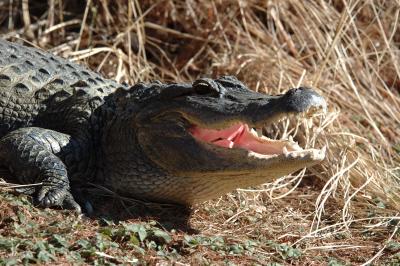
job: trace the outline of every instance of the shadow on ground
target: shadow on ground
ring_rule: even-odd
[[[89,197],[86,199],[91,203],[93,210],[89,216],[90,218],[102,220],[110,220],[116,223],[120,221],[135,220],[150,220],[157,221],[162,228],[169,231],[173,229],[189,233],[198,233],[195,229],[191,228],[189,224],[189,219],[193,209],[183,206],[168,204],[161,204],[149,202],[144,202],[133,199],[126,199],[115,196],[105,196],[92,191],[88,192]]]
[[[170,204],[165,204],[141,201],[136,199],[119,197],[120,196],[100,188],[79,188],[78,198],[81,198],[80,202],[84,215],[91,219],[98,220],[100,224],[104,223],[108,221],[116,224],[121,221],[126,221],[130,220],[137,221],[155,221],[164,229],[169,231],[172,229],[188,233],[196,233],[197,231],[189,226],[189,219],[193,209],[188,207]],[[0,178],[9,183],[14,184],[18,183],[12,175],[7,169],[0,168]],[[9,191],[13,194],[31,194],[29,193],[23,193],[12,190]],[[32,199],[29,200],[34,206]]]

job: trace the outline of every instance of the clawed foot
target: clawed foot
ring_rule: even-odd
[[[73,196],[70,191],[64,188],[55,187],[43,186],[38,192],[34,199],[35,204],[44,207],[60,207],[64,209],[73,210],[78,213],[82,212],[80,205],[76,202]]]

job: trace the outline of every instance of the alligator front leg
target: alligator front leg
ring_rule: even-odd
[[[69,135],[64,134],[54,131],[41,128],[31,127],[29,128],[22,128],[11,132],[0,139],[0,164],[8,168],[18,181],[23,184],[38,183],[43,183],[34,192],[33,196],[34,202],[43,207],[58,206],[67,209],[74,209],[80,213],[81,209],[74,199],[70,191],[70,186],[68,177],[67,168],[59,156],[65,156],[69,153],[73,153],[76,145]]]

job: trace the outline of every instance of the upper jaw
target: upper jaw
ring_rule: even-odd
[[[244,149],[248,151],[248,155],[266,159],[271,157],[282,156],[286,158],[307,159],[314,161],[322,161],[325,155],[325,149],[302,149],[290,136],[284,140],[274,140],[257,133],[253,128],[261,128],[278,121],[290,115],[300,116],[307,118],[326,113],[327,105],[323,97],[318,94],[313,90],[308,88],[299,88],[290,90],[281,96],[266,96],[264,97],[259,94],[252,93],[246,104],[241,106],[240,111],[236,116],[232,114],[224,116],[215,114],[211,119],[207,119],[203,122],[201,117],[194,118],[189,115],[185,118],[193,124],[189,129],[189,131],[193,137],[201,143],[206,143],[221,147],[232,149]],[[228,114],[231,107],[226,107]]]
[[[324,98],[313,90],[308,88],[301,87],[301,88],[292,89],[280,96],[265,101],[265,104],[262,100],[255,102],[246,109],[246,116],[250,118],[249,124],[253,127],[262,127],[268,124],[279,121],[289,116],[312,117],[321,114],[325,114],[327,111],[327,104]]]
[[[235,91],[226,90],[225,94],[219,98],[190,96],[184,98],[184,100],[179,102],[174,110],[179,113],[187,120],[191,123],[205,128],[222,129],[239,122],[245,123],[252,127],[261,127],[277,121],[290,115],[310,117],[318,113],[325,113],[327,109],[327,104],[323,97],[311,89],[302,87],[287,91],[284,95],[272,96],[248,90],[244,93],[235,94]]]

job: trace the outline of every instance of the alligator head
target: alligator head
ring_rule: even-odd
[[[142,189],[131,194],[157,200],[190,204],[216,197],[232,190],[265,183],[298,170],[318,163],[324,159],[325,151],[316,149],[303,149],[290,138],[286,140],[275,140],[257,134],[255,129],[266,127],[290,114],[311,116],[315,113],[326,109],[326,102],[319,94],[308,88],[293,88],[283,95],[271,96],[255,92],[249,89],[234,77],[226,76],[218,79],[200,79],[191,84],[168,84],[136,85],[131,89],[132,93],[129,100],[125,99],[124,112],[130,112],[133,118],[129,121],[135,128],[136,143],[140,146],[144,156],[160,168],[164,175],[163,182],[148,180],[149,186],[161,186],[147,192]]]

